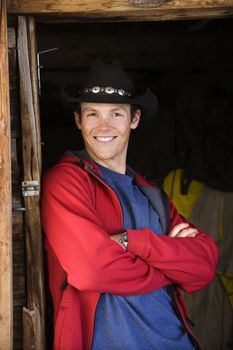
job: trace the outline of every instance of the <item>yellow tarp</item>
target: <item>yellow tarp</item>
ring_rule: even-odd
[[[181,195],[181,179],[182,169],[178,169],[169,173],[165,179],[163,185],[165,192],[169,195],[178,211],[182,215],[187,218],[188,218],[199,197],[201,194],[204,186],[201,182],[194,180],[190,183],[189,191],[187,195]]]

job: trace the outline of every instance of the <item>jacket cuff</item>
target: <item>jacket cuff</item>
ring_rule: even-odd
[[[148,253],[149,239],[149,237],[146,231],[142,229],[143,230],[133,230],[127,229],[128,239],[128,244],[127,251],[142,258],[146,258],[146,257]]]

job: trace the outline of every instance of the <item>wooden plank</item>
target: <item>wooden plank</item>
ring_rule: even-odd
[[[53,14],[62,15],[67,14],[77,16],[81,19],[94,19],[109,20],[111,19],[120,21],[129,20],[133,20],[137,21],[144,20],[163,20],[195,18],[211,18],[232,16],[233,12],[233,0],[175,0],[167,1],[163,4],[159,6],[153,6],[153,0],[149,1],[147,0],[146,5],[137,6],[126,0],[103,0],[99,1],[81,0],[62,0],[58,1],[54,0],[8,0],[8,12],[12,14],[37,14],[44,15]]]
[[[12,219],[13,255],[13,350],[22,350],[23,346],[23,316],[22,312],[23,308],[26,304],[26,297],[25,293],[26,287],[25,256],[25,247],[23,225],[23,209],[21,187],[20,188],[21,178],[21,165],[19,168],[19,161],[21,152],[20,148],[21,142],[20,138],[21,136],[19,122],[19,118],[18,77],[18,66],[16,45],[16,21],[8,21],[8,47],[9,69],[10,97],[11,130],[11,166],[12,170],[11,174],[12,188],[12,210],[13,208]]]
[[[32,91],[33,103],[35,115],[35,136],[37,144],[36,146],[37,152],[38,167],[39,175],[41,175],[41,141],[40,118],[39,100],[38,87],[37,64],[36,54],[37,55],[36,35],[35,20],[33,17],[29,17],[28,20],[28,36],[29,52],[30,68],[32,87]]]
[[[40,328],[40,315],[37,314],[39,309],[35,308],[32,310],[30,310],[24,307],[23,310],[23,318],[24,336],[23,349],[27,350],[30,349],[41,349],[41,345],[39,345],[36,338],[35,337],[34,331]]]
[[[6,14],[6,4],[5,0],[0,0],[0,149],[1,153],[0,158],[0,349],[12,349],[13,341],[13,304],[12,281],[12,232],[11,209],[12,205],[11,196],[11,168],[10,145],[10,119],[9,96],[9,82],[8,59],[7,21]]]
[[[25,215],[26,252],[27,262],[27,301],[26,316],[24,310],[24,350],[33,349],[40,350],[45,348],[45,327],[44,323],[45,317],[44,276],[43,271],[43,251],[39,204],[39,195],[24,197],[26,210]],[[36,120],[38,107],[35,106],[37,91],[33,92],[33,89],[37,89],[36,84],[33,83],[32,72],[30,68],[32,57],[31,49],[35,44],[29,39],[35,35],[34,26],[29,26],[26,17],[19,16],[18,21],[18,54],[19,62],[20,84],[21,115],[22,127],[23,158],[24,174],[24,181],[36,181],[40,182],[40,146],[38,142],[38,121]],[[31,31],[30,35],[27,34]]]

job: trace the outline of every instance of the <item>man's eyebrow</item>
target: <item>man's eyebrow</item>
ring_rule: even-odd
[[[93,107],[86,107],[80,110],[83,112],[86,111],[96,111],[94,112],[98,111]]]
[[[87,106],[89,107],[83,107],[85,108],[81,109],[82,112],[87,111],[91,111],[98,112],[98,109],[94,108],[96,107],[91,107]],[[114,107],[109,110],[112,111],[116,111],[121,110],[126,111],[126,108],[124,106],[120,106],[118,107]]]
[[[126,111],[127,109],[123,106],[118,106],[120,107],[115,107],[112,109],[110,110],[113,111],[122,110]]]

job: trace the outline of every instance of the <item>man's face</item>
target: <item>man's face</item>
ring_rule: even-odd
[[[135,129],[139,123],[141,111],[137,110],[133,119],[131,117],[131,108],[129,104],[113,104],[91,103],[81,103],[81,116],[75,112],[75,117],[76,123],[82,134],[87,152],[94,161],[112,170],[124,173],[126,162],[126,158],[129,139],[131,129]]]

